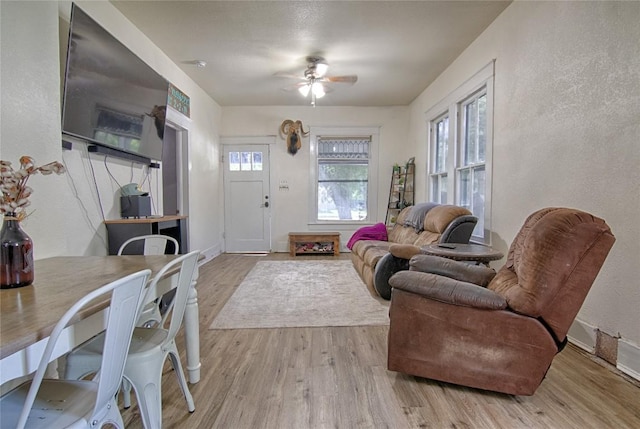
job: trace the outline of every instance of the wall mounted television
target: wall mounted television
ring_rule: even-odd
[[[76,5],[72,4],[62,112],[62,133],[92,143],[89,150],[144,162],[162,159],[162,152],[166,110],[169,82],[133,53]]]

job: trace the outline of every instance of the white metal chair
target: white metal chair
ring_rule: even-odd
[[[175,238],[166,235],[157,234],[153,235],[145,235],[133,237],[123,242],[118,251],[117,255],[122,255],[129,247],[129,250],[137,245],[142,244],[143,255],[162,255],[166,252],[168,244],[173,243],[173,251],[175,255],[179,254],[179,243]],[[162,314],[169,311],[173,298],[172,294],[147,304],[140,314],[137,325],[148,327],[162,323]]]
[[[146,235],[133,237],[125,241],[120,247],[117,254],[122,255],[131,244],[135,244],[140,241],[143,241],[143,255],[160,255],[165,254],[168,243],[171,242],[174,247],[174,254],[179,254],[179,243],[175,238],[165,235],[157,234],[155,235]]]
[[[143,298],[143,291],[151,271],[143,270],[120,279],[104,286],[88,294],[73,305],[62,317],[52,331],[37,370],[32,380],[24,383],[0,398],[0,427],[5,428],[44,428],[48,429],[73,426],[75,428],[98,428],[108,423],[120,428],[125,428],[115,400],[122,377],[130,342],[125,340],[130,338],[134,328],[137,313]],[[97,367],[100,371],[93,380],[81,380],[75,381],[44,379],[44,375],[57,342],[64,329],[77,312],[94,299],[110,293],[111,297],[106,329],[102,334],[104,349],[101,359],[97,363]]]
[[[139,327],[135,328],[124,371],[125,407],[128,401],[126,391],[129,383],[134,387],[145,429],[159,429],[162,425],[161,381],[163,365],[168,355],[171,361],[187,403],[189,412],[193,412],[195,408],[194,402],[186,381],[175,342],[175,337],[182,323],[187,301],[189,289],[194,278],[199,252],[193,251],[167,264],[154,278],[149,287],[150,292],[155,291],[157,283],[169,272],[180,266],[178,282],[171,282],[176,291],[168,329],[161,326],[150,328]],[[102,336],[97,336],[77,348],[68,355],[65,378],[72,379],[79,379],[95,371],[100,358]],[[152,300],[154,296],[147,296],[145,300]]]

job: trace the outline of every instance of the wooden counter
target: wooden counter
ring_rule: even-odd
[[[187,216],[177,215],[170,216],[137,218],[129,218],[109,220],[104,221],[108,234],[108,249],[110,255],[116,255],[122,243],[130,238],[145,235],[159,234],[171,236],[177,240],[180,248],[178,253],[185,254],[189,252],[187,228]],[[137,249],[134,243],[126,248],[131,249],[129,254],[142,254],[142,242]]]
[[[187,216],[177,215],[172,215],[170,216],[155,217],[135,218],[126,218],[110,220],[105,220],[104,223],[107,224],[146,224],[160,222],[175,221],[179,221],[187,219]]]

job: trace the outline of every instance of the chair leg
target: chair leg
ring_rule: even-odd
[[[121,391],[122,389],[123,395],[123,404],[125,409],[127,409],[131,407],[131,391],[132,387],[130,382],[125,378],[123,376]]]
[[[110,404],[111,406],[107,409],[106,414],[100,423],[97,427],[102,427],[105,425],[109,424],[119,429],[125,429],[125,425],[119,410],[115,399],[113,399]]]
[[[145,429],[158,429],[162,427],[162,405],[161,394],[162,360],[159,368],[154,361],[149,363],[150,367],[142,371],[137,371],[137,373],[125,373],[126,378],[134,388],[138,405]]]
[[[187,403],[189,412],[195,412],[195,406],[193,398],[188,387],[186,379],[181,363],[179,356],[176,349],[169,351],[169,355],[180,386],[182,390],[184,396]]]

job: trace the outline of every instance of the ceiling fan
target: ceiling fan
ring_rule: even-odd
[[[316,98],[322,98],[326,93],[331,91],[330,84],[337,83],[354,84],[358,79],[357,75],[327,76],[328,64],[325,59],[319,56],[310,56],[306,58],[307,63],[307,67],[302,76],[288,73],[276,73],[277,76],[301,79],[299,83],[294,85],[293,88],[298,90],[304,97],[311,95],[311,105],[315,106],[316,102]]]

